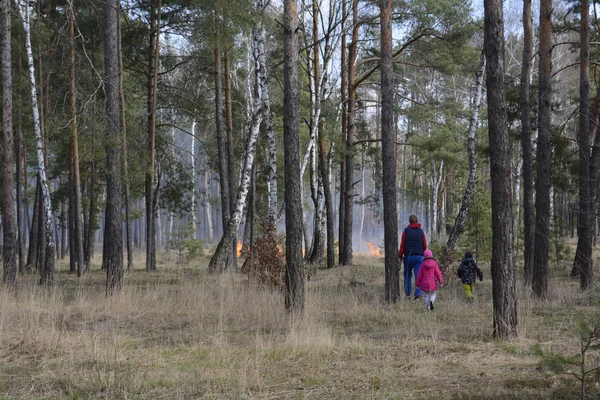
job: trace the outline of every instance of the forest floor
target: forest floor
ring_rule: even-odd
[[[475,304],[465,304],[461,287],[455,278],[438,292],[435,312],[425,312],[423,302],[404,299],[390,307],[383,302],[383,259],[355,257],[355,266],[316,271],[307,285],[305,315],[295,321],[285,314],[282,293],[255,287],[241,274],[208,275],[207,260],[183,266],[160,256],[157,271],[149,274],[142,270],[142,260],[126,275],[124,291],[106,299],[103,273],[97,265],[81,281],[67,272],[69,264],[59,263],[55,287],[36,286],[37,276],[20,277],[16,293],[0,288],[0,398],[15,399],[190,399],[197,398],[220,399],[256,398],[265,399],[502,399],[569,398],[577,396],[578,382],[569,375],[557,375],[543,365],[535,349],[539,347],[565,355],[578,354],[577,320],[579,315],[600,315],[598,308],[592,301],[600,292],[581,294],[575,281],[568,279],[568,269],[551,269],[548,301],[533,300],[528,289],[519,284],[518,339],[509,342],[493,340],[490,266],[483,265],[485,280],[477,284]],[[597,391],[599,383],[591,382],[588,386]],[[592,356],[589,363],[599,363]]]

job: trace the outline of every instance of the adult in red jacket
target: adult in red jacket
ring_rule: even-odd
[[[410,298],[412,291],[412,279],[413,269],[415,277],[418,275],[419,269],[423,260],[423,256],[424,252],[427,248],[426,236],[419,223],[416,215],[410,215],[409,220],[409,224],[404,230],[402,236],[400,249],[398,255],[400,262],[404,262],[404,287],[406,296]],[[414,295],[415,300],[421,298],[421,290],[416,287]]]

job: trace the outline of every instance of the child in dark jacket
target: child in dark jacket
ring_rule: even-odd
[[[477,277],[481,282],[483,279],[483,275],[473,258],[472,252],[467,251],[463,259],[462,260],[457,272],[458,276],[461,280],[466,297],[468,302],[472,302],[474,293],[474,287]]]

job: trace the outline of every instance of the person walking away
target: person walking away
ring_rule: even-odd
[[[398,255],[400,264],[404,263],[404,288],[406,296],[410,298],[412,291],[412,275],[414,269],[415,279],[418,274],[423,258],[424,252],[427,248],[426,236],[419,223],[416,215],[410,215],[409,220],[409,225],[403,230],[400,249]],[[414,300],[421,298],[421,290],[415,287]]]
[[[434,303],[436,299],[437,283],[438,281],[441,287],[443,284],[443,278],[437,262],[434,258],[431,250],[424,250],[424,258],[417,275],[415,285],[421,289],[425,300],[426,310],[434,310]]]
[[[461,263],[457,271],[457,275],[461,280],[466,297],[467,302],[473,302],[474,291],[474,287],[477,277],[481,282],[483,279],[483,275],[481,271],[473,258],[473,252],[467,251],[464,257],[461,261]]]

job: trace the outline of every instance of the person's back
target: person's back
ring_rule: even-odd
[[[409,224],[403,231],[401,239],[401,245],[398,254],[401,263],[404,262],[404,287],[406,296],[410,297],[412,290],[412,274],[414,269],[415,277],[417,276],[422,261],[424,252],[427,248],[425,233],[418,222],[418,218],[414,215],[409,216]],[[415,289],[415,300],[421,297],[420,289]]]
[[[427,310],[433,310],[434,306],[433,304],[436,298],[437,282],[441,285],[443,284],[443,278],[441,272],[437,263],[433,256],[432,252],[429,249],[424,252],[424,259],[421,265],[415,282],[416,286],[420,288],[424,294],[426,306]]]
[[[458,269],[457,274],[461,281],[467,299],[470,303],[473,299],[474,293],[474,285],[477,278],[481,281],[483,280],[483,275],[481,271],[473,258],[472,253],[468,251],[465,253],[465,257],[461,261],[461,263]]]

